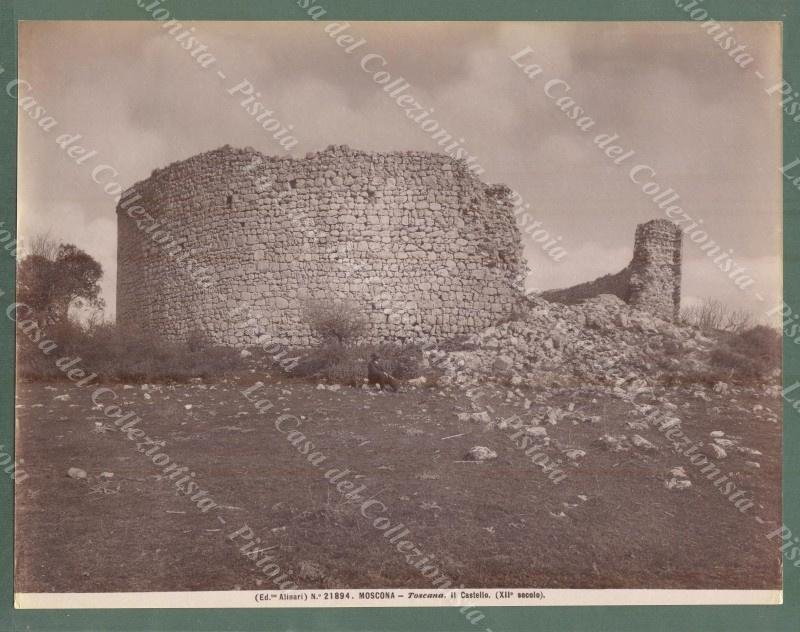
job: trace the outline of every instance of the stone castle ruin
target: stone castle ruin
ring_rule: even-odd
[[[482,183],[462,162],[443,155],[419,151],[372,153],[335,145],[301,159],[265,156],[254,150],[226,146],[159,169],[124,193],[117,208],[118,234],[117,322],[133,324],[158,332],[171,340],[186,340],[197,332],[223,345],[256,345],[260,335],[294,347],[315,342],[303,312],[309,300],[346,301],[358,307],[368,320],[369,341],[436,341],[477,332],[511,316],[521,303],[526,268],[509,187]],[[680,294],[680,233],[670,222],[651,222],[638,228],[633,263],[610,282],[599,281],[550,294],[551,300],[570,301],[604,288],[634,305],[673,318]],[[259,327],[252,326],[242,314],[254,318]]]
[[[647,222],[638,226],[635,234],[633,258],[628,266],[618,273],[606,275],[595,280],[564,289],[545,291],[540,295],[549,301],[571,304],[603,294],[614,294],[633,307],[652,313],[665,320],[673,320],[677,318],[680,306],[681,284],[681,257],[682,235],[680,228],[668,220],[660,219]]]
[[[425,152],[369,153],[335,145],[301,159],[263,156],[252,149],[239,150],[227,146],[154,171],[150,178],[127,190],[118,207],[118,255],[117,318],[120,323],[135,323],[180,341],[199,329],[219,344],[255,344],[256,334],[235,317],[245,305],[272,339],[294,346],[312,343],[311,332],[302,315],[307,299],[350,301],[364,310],[372,340],[442,339],[481,330],[510,315],[520,295],[525,266],[508,187],[486,185],[476,178],[461,160]],[[190,261],[195,269],[207,270],[207,283],[193,283],[185,269]],[[149,233],[141,208],[160,225]]]

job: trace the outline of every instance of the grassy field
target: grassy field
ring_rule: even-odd
[[[404,523],[415,545],[432,556],[454,584],[474,587],[776,588],[780,585],[780,552],[765,536],[780,524],[780,398],[752,388],[726,394],[679,386],[636,401],[668,406],[681,419],[683,432],[696,441],[710,442],[709,433],[721,430],[739,446],[760,451],[760,457],[731,448],[720,464],[755,503],[743,514],[654,428],[633,431],[625,422],[643,420],[630,401],[593,388],[531,389],[532,409],[557,421],[544,427],[551,440],[548,455],[562,460],[566,478],[555,485],[497,424],[458,420],[456,413],[471,410],[459,389],[419,388],[386,394],[355,389],[321,390],[312,383],[247,374],[217,383],[149,387],[114,385],[119,405],[140,415],[139,428],[161,441],[172,460],[187,466],[218,506],[203,513],[91,402],[94,385],[81,388],[67,382],[21,383],[17,394],[18,452],[30,477],[16,487],[17,591],[41,592],[207,590],[274,588],[228,536],[244,524],[251,528],[300,587],[433,587],[361,512],[360,503],[348,502],[323,475],[332,468],[351,470],[347,476],[365,486],[364,495],[381,501],[392,524]],[[302,419],[302,432],[326,460],[316,467],[274,424],[283,413]],[[600,437],[638,434],[653,443],[656,449],[608,449]],[[667,489],[671,468],[683,466],[693,484],[689,489]],[[476,444],[493,449],[498,458],[484,462],[465,462],[464,455]],[[266,384],[254,394],[275,404],[263,413],[242,392],[260,379]],[[516,411],[501,404],[493,415],[500,419]],[[68,477],[70,467],[85,470],[86,479]],[[583,450],[585,455],[569,459],[568,450]]]

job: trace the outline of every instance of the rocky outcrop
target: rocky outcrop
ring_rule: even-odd
[[[198,331],[220,344],[246,345],[258,342],[259,327],[271,340],[291,345],[311,344],[313,336],[302,314],[305,299],[348,300],[362,308],[369,321],[369,340],[437,340],[476,332],[509,316],[521,296],[520,280],[525,266],[508,187],[484,184],[469,172],[464,162],[442,155],[423,152],[369,153],[338,145],[300,159],[264,156],[251,149],[235,149],[227,146],[160,169],[125,193],[118,207],[118,253],[117,320],[122,324],[136,324],[178,341]],[[256,316],[258,328],[241,324],[243,312]],[[202,284],[186,271],[201,272]]]

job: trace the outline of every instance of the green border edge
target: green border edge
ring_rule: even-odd
[[[7,475],[0,479],[0,618],[0,630],[128,631],[329,630],[401,631],[406,630],[466,630],[490,627],[496,631],[535,628],[578,631],[701,630],[710,632],[736,630],[784,631],[800,629],[800,569],[784,563],[784,604],[780,606],[498,607],[485,608],[486,619],[478,626],[470,626],[456,608],[210,609],[13,610],[13,511],[13,484]],[[325,20],[438,20],[467,21],[584,20],[615,21],[648,20],[681,21],[686,15],[670,0],[414,0],[314,0],[327,10]],[[0,66],[4,68],[3,78],[17,75],[17,21],[22,20],[143,20],[135,0],[4,0],[0,4]],[[793,0],[704,0],[701,5],[717,20],[766,20],[783,22],[783,77],[796,88],[800,88],[800,2]],[[294,0],[167,0],[173,13],[180,19],[217,20],[295,20],[310,19]],[[16,227],[17,107],[11,99],[0,99],[0,156],[0,222]],[[783,521],[797,535],[800,531],[800,498],[796,487],[800,470],[800,414],[791,407],[784,407]],[[798,312],[800,301],[800,260],[791,254],[800,244],[800,192],[784,177],[784,300]],[[14,372],[14,334],[11,320],[0,318],[0,367],[8,367],[0,372],[0,444],[14,445]],[[800,126],[784,116],[783,139],[784,165],[800,154]],[[800,380],[800,348],[784,339],[784,384]],[[4,256],[0,267],[0,290],[10,297],[14,291],[14,268]]]

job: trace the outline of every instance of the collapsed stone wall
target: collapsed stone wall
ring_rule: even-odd
[[[259,343],[257,328],[244,326],[240,314],[252,314],[269,339],[294,346],[315,342],[302,312],[308,299],[347,300],[360,307],[370,323],[368,340],[435,341],[479,331],[509,316],[521,297],[525,266],[509,188],[502,185],[486,185],[469,172],[464,162],[429,152],[370,153],[336,145],[301,159],[265,156],[253,150],[226,146],[159,169],[124,193],[118,207],[117,322],[138,325],[178,341],[200,332],[219,344],[247,345]]]
[[[628,266],[620,272],[603,276],[593,281],[563,289],[544,291],[541,296],[552,302],[571,304],[604,294],[616,295],[630,305],[668,320],[676,319],[680,310],[682,230],[669,220],[659,219],[638,225],[635,234],[633,258]]]

